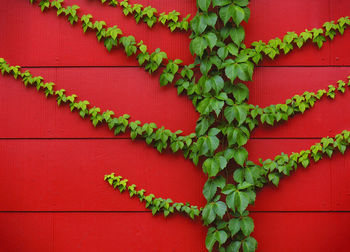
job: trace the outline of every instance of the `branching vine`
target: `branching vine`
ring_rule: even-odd
[[[248,160],[248,152],[244,147],[248,141],[251,133],[260,123],[273,125],[281,121],[286,121],[292,116],[312,108],[316,102],[326,96],[334,100],[337,93],[344,93],[350,85],[350,81],[338,80],[337,86],[329,85],[327,89],[321,89],[316,92],[305,92],[301,95],[295,95],[283,104],[275,104],[262,108],[248,103],[249,93],[248,83],[252,80],[255,66],[266,56],[272,59],[283,52],[285,54],[310,42],[321,48],[324,42],[344,32],[350,25],[350,19],[344,16],[336,21],[325,22],[322,27],[304,31],[298,35],[294,32],[289,32],[282,38],[271,39],[266,43],[261,41],[253,42],[249,48],[244,44],[245,34],[242,22],[248,22],[250,15],[249,0],[196,0],[198,11],[190,22],[191,36],[190,51],[195,57],[194,63],[184,67],[179,59],[169,60],[166,53],[158,49],[151,53],[142,41],[137,42],[133,36],[125,36],[117,25],[107,27],[105,21],[94,21],[91,14],[78,15],[79,5],[63,6],[65,0],[41,0],[38,5],[43,10],[56,8],[57,16],[64,15],[72,25],[80,21],[84,33],[90,30],[95,32],[98,41],[102,41],[109,52],[115,47],[123,46],[127,56],[135,56],[139,64],[152,73],[163,67],[163,72],[160,76],[160,85],[174,84],[179,94],[185,94],[191,99],[199,117],[194,134],[183,136],[181,130],[174,132],[164,128],[158,128],[155,124],[129,120],[129,115],[116,116],[112,110],[102,111],[85,100],[80,102],[75,94],[67,95],[65,89],[55,90],[53,82],[45,82],[41,76],[32,76],[29,71],[22,72],[19,66],[10,66],[4,59],[0,58],[0,69],[2,74],[8,74],[21,79],[25,86],[33,86],[44,92],[46,96],[54,96],[59,104],[67,104],[72,111],[77,111],[82,118],[88,117],[94,125],[106,124],[115,135],[128,131],[132,139],[141,138],[161,152],[166,149],[170,149],[174,152],[180,151],[195,164],[202,163],[202,170],[209,177],[203,188],[203,194],[208,203],[202,208],[182,203],[175,203],[170,199],[157,198],[152,194],[146,195],[144,189],[136,191],[136,185],[127,186],[127,180],[113,173],[104,177],[106,181],[121,192],[128,191],[131,197],[137,197],[155,214],[160,211],[166,216],[177,211],[193,218],[200,216],[208,229],[205,242],[207,250],[254,252],[257,247],[257,242],[251,235],[254,229],[254,223],[247,209],[249,205],[254,204],[257,190],[269,183],[278,186],[281,177],[288,176],[299,166],[308,167],[312,161],[319,162],[325,154],[330,158],[337,149],[343,155],[350,143],[350,132],[345,130],[333,138],[327,136],[307,150],[289,155],[283,153],[272,160],[261,160],[258,165]],[[127,0],[100,0],[112,6],[122,8],[124,15],[133,15],[137,22],[142,21],[152,28],[155,23],[166,25],[173,31],[177,29],[187,31],[189,25],[187,16],[180,21],[180,12],[159,13],[154,7],[137,4],[130,5]]]

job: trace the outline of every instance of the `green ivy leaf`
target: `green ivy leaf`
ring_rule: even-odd
[[[197,15],[192,19],[191,23],[191,27],[193,31],[197,34],[199,34],[203,33],[206,28],[208,24],[207,25],[206,17],[203,15]]]
[[[234,65],[236,66],[235,70],[237,73],[238,78],[243,81],[250,81],[252,80],[253,68],[253,67],[246,63],[240,63],[242,64],[238,64]]]
[[[233,241],[235,242],[231,242],[228,246],[226,251],[233,252],[239,252],[240,250],[241,245],[241,241]]]
[[[206,12],[208,9],[210,5],[211,1],[212,0],[197,0],[197,3],[199,7],[201,10]]]
[[[190,46],[190,50],[192,54],[195,54],[202,58],[204,51],[208,46],[206,39],[202,37],[197,37],[191,41]]]
[[[246,106],[242,105],[235,105],[237,106],[226,107],[231,109],[228,109],[227,114],[230,114],[230,120],[233,115],[234,120],[235,118],[238,123],[238,126],[242,124],[246,120],[248,112]],[[225,114],[226,110],[226,108],[224,112]]]
[[[248,236],[253,232],[254,228],[254,223],[252,218],[248,217],[243,217],[240,222],[240,226],[242,231],[245,236]]]
[[[214,208],[215,212],[217,215],[218,216],[222,219],[225,214],[227,210],[227,207],[225,203],[221,201],[219,201],[214,203]]]
[[[206,248],[211,252],[214,245],[216,241],[216,237],[214,235],[215,228],[212,227],[208,229],[207,235],[205,240]]]
[[[239,84],[233,86],[233,93],[234,97],[238,103],[240,103],[247,99],[249,96],[249,91],[248,87],[244,84],[243,83],[239,83]]]
[[[114,39],[110,37],[109,37],[105,39],[104,44],[107,50],[110,52],[113,47],[113,46],[117,46],[118,44],[117,40]]]
[[[235,5],[234,8],[234,10],[232,14],[232,17],[234,21],[237,26],[242,22],[245,17],[245,11],[240,7]]]
[[[257,247],[257,242],[253,237],[249,237],[245,239],[244,239],[242,243],[243,251],[244,252],[255,252],[255,251]]]
[[[219,6],[224,6],[231,3],[233,1],[231,0],[213,0],[213,5],[214,7]]]
[[[226,233],[227,232],[220,230],[222,231],[217,231],[214,233],[216,241],[218,241],[219,245],[220,246],[225,243],[228,237]]]
[[[248,153],[246,149],[242,147],[239,147],[237,150],[236,148],[233,154],[233,157],[237,164],[241,165],[242,167],[244,164],[244,163],[246,160],[248,156]]]
[[[213,179],[208,179],[203,188],[203,194],[207,201],[211,201],[217,191],[217,188],[224,188],[225,184],[226,184],[226,180],[224,177],[220,176],[217,177]]]
[[[216,216],[216,213],[214,209],[214,205],[215,204],[211,203],[205,206],[202,213],[202,217],[205,225],[207,225],[211,223],[215,220]]]
[[[209,34],[208,32],[205,36],[205,38],[206,38],[210,49],[213,49],[217,42],[217,35],[216,37],[215,33],[211,32]]]
[[[230,230],[231,236],[232,237],[239,232],[241,228],[240,223],[240,222],[239,218],[234,218],[230,219],[228,226],[229,230]]]
[[[233,210],[235,213],[237,209],[240,214],[241,214],[245,211],[249,203],[250,197],[248,193],[244,191],[242,191],[236,190],[228,195],[227,194],[226,200],[227,206]]]
[[[240,24],[238,27],[231,29],[230,30],[230,36],[233,42],[238,46],[239,46],[244,39],[245,37],[245,33],[244,29]]]
[[[235,6],[232,4],[225,6],[221,8],[220,7],[219,15],[221,19],[224,23],[226,26],[226,24],[232,16],[232,14],[235,10]]]

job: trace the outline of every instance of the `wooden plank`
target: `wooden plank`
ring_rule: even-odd
[[[348,52],[350,38],[350,34],[349,32],[345,32],[343,37],[341,37],[335,38],[335,41],[330,43],[331,51],[331,64],[334,65],[345,65],[349,66],[350,64],[350,54],[346,52]],[[331,19],[335,20],[342,16],[349,16],[350,8],[350,1],[346,0],[330,0],[331,3],[330,8]]]
[[[10,213],[0,212],[0,247],[1,251],[12,252],[27,251],[25,252],[53,251],[53,215],[50,213],[43,214],[39,213]]]
[[[342,162],[341,158],[338,155],[330,160],[326,158],[320,162],[311,164],[307,169],[301,167],[289,177],[283,177],[277,189],[274,185],[269,185],[258,191],[254,207],[249,208],[254,211],[328,211],[332,209],[332,191],[334,185],[332,179],[332,166],[341,166]],[[303,139],[256,139],[249,141],[247,148],[250,154],[248,158],[254,162],[258,163],[259,158],[266,159],[272,159],[277,155],[284,153],[289,154],[293,152],[298,152],[309,148],[319,140]],[[345,178],[337,181],[342,184],[347,184],[346,179],[350,177],[350,171]],[[350,158],[349,153],[342,157],[347,160]]]
[[[81,99],[86,99],[103,109],[112,109],[119,115],[126,113],[143,122],[155,122],[159,127],[164,126],[174,131],[181,129],[186,135],[194,131],[198,115],[195,111],[191,102],[184,96],[178,96],[174,87],[158,87],[157,76],[150,76],[139,68],[36,68],[30,70],[35,74],[44,76],[46,80],[56,82],[58,89],[64,88],[73,93],[78,94]],[[22,83],[10,77],[0,77],[0,91],[2,98],[0,102],[0,116],[7,119],[0,126],[0,138],[78,138],[93,137],[114,138],[113,134],[105,127],[94,128],[90,122],[81,119],[77,113],[71,113],[68,107],[58,107],[54,99],[46,100],[43,94],[37,94],[36,89],[25,89]],[[301,94],[306,91],[314,92],[331,84],[336,84],[337,80],[346,78],[350,73],[350,67],[327,67],[323,68],[311,67],[282,68],[265,67],[257,69],[253,83],[249,84],[250,90],[250,103],[263,107],[272,104],[281,103],[296,94]],[[337,94],[335,100],[326,98],[316,103],[314,108],[292,118],[287,122],[281,122],[276,127],[264,126],[259,127],[253,132],[252,137],[259,138],[316,138],[335,135],[345,129],[350,119],[348,98],[350,94]],[[283,75],[283,79],[277,77]],[[26,122],[25,127],[22,122]]]
[[[155,122],[159,127],[163,126],[170,129],[174,132],[179,129],[183,130],[185,134],[189,134],[195,130],[195,126],[198,115],[195,111],[191,101],[185,96],[178,96],[175,87],[160,87],[158,83],[158,76],[151,76],[139,68],[37,68],[29,70],[34,74],[43,76],[46,81],[54,81],[57,89],[65,88],[69,94],[79,94],[79,99],[88,100],[95,106],[99,107],[103,110],[113,110],[118,116],[126,113],[132,116],[132,120],[140,120],[144,123],[149,122]],[[0,126],[0,138],[23,138],[41,137],[46,138],[71,137],[75,138],[88,137],[95,137],[114,138],[113,132],[109,131],[107,126],[94,128],[88,120],[82,120],[77,113],[71,113],[68,106],[58,107],[54,98],[46,99],[43,93],[38,94],[35,88],[25,88],[22,82],[9,77],[0,77],[0,91],[1,95],[0,104],[0,116],[7,119]]]
[[[117,250],[118,251],[173,251],[185,252],[196,251],[205,251],[205,241],[206,229],[199,221],[195,222],[189,219],[179,216],[170,217],[165,219],[161,216],[154,217],[149,213],[69,213],[55,214],[55,242],[54,251],[84,251],[84,252]]]
[[[255,41],[261,40],[267,42],[271,39],[278,37],[281,38],[289,31],[294,31],[299,33],[305,30],[305,28],[311,29],[315,27],[321,27],[324,22],[329,21],[329,0],[316,0],[306,1],[299,0],[295,1],[251,1],[251,17],[246,28],[246,42],[248,45]],[[281,55],[278,59],[274,61],[267,59],[262,63],[265,65],[270,65],[277,66],[286,65],[290,66],[299,65],[330,65],[329,56],[329,44],[326,43],[321,51],[311,44],[300,50],[297,49],[288,55]],[[299,11],[302,5],[303,11]]]
[[[0,36],[0,55],[16,64],[24,66],[114,66],[134,66],[138,65],[137,61],[135,57],[128,58],[122,49],[113,50],[113,53],[108,53],[104,46],[98,42],[93,32],[88,32],[85,36],[79,24],[72,27],[64,17],[57,18],[55,13],[52,9],[43,15],[37,5],[33,6],[26,2],[19,0],[14,0],[2,4],[0,8],[0,14],[3,18],[0,21],[1,26],[4,28],[1,32],[7,36]],[[179,58],[184,60],[185,64],[189,64],[193,62],[193,57],[188,50],[183,50],[184,47],[189,48],[189,42],[188,34],[184,33],[172,33],[165,27],[158,25],[154,30],[150,30],[146,25],[139,25],[130,17],[126,17],[118,10],[108,7],[103,7],[99,1],[66,1],[67,4],[76,4],[81,7],[80,12],[84,14],[90,13],[94,16],[95,20],[105,20],[108,26],[118,25],[123,31],[125,35],[134,35],[137,41],[142,40],[149,46],[149,50],[152,51],[159,47],[168,54],[169,58]],[[181,9],[186,13],[194,10],[195,6],[188,1],[181,1],[181,5],[185,5]],[[11,15],[12,10],[16,10],[18,15]],[[154,39],[156,34],[158,39]]]
[[[139,141],[102,139],[78,140],[0,140],[0,199],[2,203],[0,210],[7,211],[144,211],[144,206],[136,199],[129,199],[129,195],[116,193],[103,179],[103,175],[113,172],[119,174],[138,185],[139,189],[143,188],[159,197],[171,198],[175,201],[182,201],[201,206],[205,205],[205,200],[202,195],[202,187],[205,181],[205,177],[200,168],[195,166],[179,155],[166,154],[160,155],[152,148],[146,148],[145,144]],[[254,211],[309,211],[350,210],[350,204],[348,180],[350,176],[350,171],[347,167],[350,157],[348,153],[343,157],[339,154],[330,160],[326,159],[305,169],[301,168],[290,177],[281,179],[279,188],[267,187],[258,193]],[[317,140],[272,140],[260,139],[250,141],[247,148],[251,154],[248,158],[256,162],[259,158],[271,158],[282,152],[287,153],[296,152],[311,146]],[[335,203],[331,199],[337,195]]]
[[[338,213],[280,213],[274,212],[272,213],[253,213],[253,217],[255,221],[255,230],[253,235],[258,241],[258,251],[265,252],[280,252],[278,251],[291,252],[299,251],[318,252],[320,251],[325,252],[348,252],[348,246],[349,233],[348,229],[350,224],[350,212]]]
[[[189,202],[194,205],[204,206],[205,200],[202,195],[202,188],[205,181],[205,177],[200,168],[195,167],[192,162],[183,158],[180,154],[176,155],[169,153],[160,154],[154,149],[150,147],[147,148],[145,143],[140,141],[133,142],[125,139],[121,140],[101,140],[97,139],[83,140],[0,140],[0,198],[2,203],[0,207],[0,211],[131,211],[144,211],[145,207],[137,199],[130,199],[127,193],[121,194],[113,189],[104,179],[105,174],[115,173],[129,179],[130,184],[136,184],[139,190],[144,189],[149,193],[154,193],[157,197],[170,198],[177,202]]]
[[[28,3],[24,3],[20,0],[5,1],[0,8],[0,14],[3,18],[0,21],[2,36],[0,36],[0,55],[19,65],[34,66],[137,66],[135,57],[127,58],[122,50],[115,50],[108,54],[103,45],[98,43],[93,33],[83,34],[79,24],[73,27],[63,17],[57,18],[53,11],[43,14],[37,6],[32,6]],[[275,1],[252,1],[251,6],[252,14],[247,29],[247,45],[256,39],[266,41],[277,36],[281,37],[288,31],[300,32],[307,28],[319,27],[331,18],[336,19],[343,15],[347,15],[349,8],[347,1],[332,1],[332,14],[329,10],[330,0],[313,0],[306,3],[302,0],[287,2]],[[157,25],[151,30],[144,24],[137,25],[131,17],[126,17],[118,10],[114,8],[103,6],[97,1],[67,1],[68,4],[79,4],[82,13],[91,13],[97,19],[106,20],[109,25],[117,24],[127,34],[134,35],[137,40],[143,40],[152,51],[159,47],[168,54],[169,58],[182,58],[187,65],[194,61],[188,49],[189,45],[188,33],[172,33],[165,27]],[[264,65],[276,66],[285,65],[348,65],[349,51],[339,51],[350,42],[350,38],[347,34],[344,38],[337,38],[331,46],[328,42],[320,51],[314,45],[309,45],[304,48],[286,56],[282,56],[276,61],[265,60]],[[163,11],[178,10],[182,13],[195,13],[195,5],[192,1],[182,0],[180,1],[152,1],[152,5]],[[15,10],[19,15],[11,15],[11,10]],[[303,12],[300,12],[300,6],[303,6]],[[142,2],[147,5],[148,1]]]
[[[320,89],[328,89],[328,85],[335,85],[338,80],[346,80],[350,73],[350,68],[346,67],[283,67],[277,68],[267,67],[257,68],[253,83],[250,84],[250,103],[264,107],[272,104],[283,103],[288,99],[297,94],[302,94],[306,91],[315,92]],[[349,113],[350,109],[348,88],[345,94],[337,93],[335,100],[325,97],[320,101],[316,102],[313,108],[306,111],[303,115],[299,114],[293,117],[287,122],[281,122],[274,127],[268,126],[261,126],[253,132],[252,137],[277,138],[317,138],[327,136],[334,136],[348,127],[350,120]]]
[[[350,178],[349,160],[344,156],[345,157],[340,157],[338,158],[339,162],[339,166],[335,165],[336,164],[331,165],[332,177],[332,191],[331,189],[332,197],[332,209],[338,209],[344,211],[348,211],[350,208],[350,189],[349,176]]]
[[[0,213],[1,238],[1,248],[7,251],[87,251],[106,251],[112,249],[123,251],[205,251],[204,242],[206,231],[199,222],[195,222],[179,216],[175,216],[165,219],[161,216],[155,217],[148,213],[78,213]],[[302,251],[347,252],[348,232],[348,227],[350,223],[350,212],[336,213],[298,213],[266,212],[264,213],[253,213],[255,228],[253,235],[258,241],[258,251],[265,252],[277,252],[284,251],[289,252]]]

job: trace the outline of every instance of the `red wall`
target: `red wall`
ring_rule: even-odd
[[[206,203],[200,192],[206,179],[201,170],[180,155],[160,154],[141,141],[132,142],[124,136],[114,137],[106,127],[95,128],[65,107],[57,107],[54,99],[47,99],[33,89],[25,89],[21,83],[9,77],[0,77],[0,252],[82,251],[205,251],[204,242],[206,231],[199,220],[195,222],[181,216],[175,216],[165,219],[161,216],[153,217],[139,202],[112,190],[102,179],[105,174],[115,172],[162,198],[169,197],[176,201],[186,201],[202,206]],[[64,18],[57,18],[54,12],[41,13],[39,8],[22,0],[0,1],[0,55],[13,65],[20,65],[63,88],[104,109],[111,109],[118,113],[127,113],[144,122],[153,121],[173,130],[181,129],[188,133],[193,132],[198,115],[186,97],[178,97],[174,87],[159,88],[157,75],[151,76],[138,67],[135,58],[127,58],[120,49],[109,54],[92,33],[84,34],[79,26],[72,27]],[[350,154],[346,153],[299,170],[293,176],[282,180],[278,189],[269,186],[258,193],[256,203],[252,210],[256,228],[254,233],[261,252],[287,252],[304,251],[347,252],[350,235]],[[326,87],[350,75],[350,31],[338,36],[320,50],[311,44],[286,56],[281,56],[275,61],[265,60],[262,67],[257,68],[253,81],[250,85],[251,103],[263,106],[284,101],[293,95]],[[307,148],[324,136],[333,136],[344,129],[350,130],[350,95],[346,94],[337,97],[334,101],[323,100],[310,110],[273,129],[267,127],[256,130],[248,145],[251,159],[271,158],[282,152],[289,153]],[[269,0],[251,0],[252,15],[247,28],[247,43],[261,39],[265,41],[290,31],[300,32],[307,28],[319,27],[325,22],[350,14],[350,2],[346,0],[295,0],[291,1]],[[120,10],[101,6],[98,0],[68,0],[79,5],[83,13],[91,13],[98,20],[104,20],[110,25],[118,24],[125,34],[133,34],[137,40],[142,39],[152,50],[159,47],[168,53],[169,58],[181,58],[188,64],[193,60],[188,49],[189,43],[188,34],[173,33],[159,25],[150,31],[144,24],[136,25],[132,18],[123,16]],[[177,10],[184,14],[196,12],[194,0],[138,0],[144,5],[150,4],[161,11]]]

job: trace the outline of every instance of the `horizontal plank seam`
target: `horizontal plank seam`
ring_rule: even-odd
[[[21,137],[15,138],[17,137],[13,138],[0,137],[0,141],[3,140],[131,140],[131,138],[125,137],[83,137],[79,138],[75,137],[69,138],[70,137],[54,138],[39,138],[35,137],[31,138],[19,138]],[[256,138],[250,138],[249,140],[299,140],[319,140],[323,137],[274,137],[267,138],[269,137],[258,137]],[[134,139],[137,140],[142,140],[144,139],[138,138]]]
[[[143,67],[137,66],[109,66],[99,65],[101,66],[95,65],[97,66],[21,66],[21,68],[138,68],[143,69]],[[262,68],[281,68],[285,67],[292,68],[301,67],[305,68],[314,67],[350,67],[350,65],[280,65],[276,66],[257,66],[255,67]]]
[[[40,210],[38,211],[0,211],[0,213],[151,213],[151,211],[62,211],[50,211]],[[286,211],[278,210],[263,210],[261,211],[249,211],[252,213],[350,213],[350,210],[327,210],[329,211],[323,210],[284,210]]]

